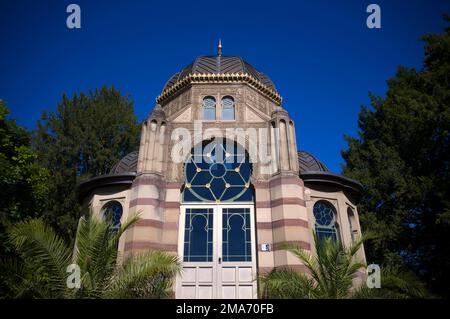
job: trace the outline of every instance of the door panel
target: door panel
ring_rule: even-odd
[[[222,262],[217,266],[222,269],[219,272],[218,285],[223,287],[219,291],[218,298],[256,298],[257,293],[256,288],[256,275],[254,223],[253,206],[219,206],[219,213],[221,218],[217,217],[218,223],[221,230],[218,235],[218,241],[221,247],[220,255]]]
[[[222,236],[221,240],[222,244],[222,258],[223,262],[234,262],[232,261],[240,262],[251,261],[252,257],[252,251],[251,247],[252,243],[251,238],[250,208],[232,207],[234,208],[222,208]]]
[[[182,275],[177,278],[177,298],[256,298],[256,276],[254,218],[252,205],[217,205],[213,206],[197,205],[181,206],[179,245],[178,252],[183,261]]]
[[[214,242],[213,237],[214,233],[213,229],[214,225],[214,208],[185,208],[184,244],[183,261],[188,262],[213,262],[213,246]]]
[[[207,299],[216,298],[214,291],[214,269],[212,266],[208,267],[202,266],[193,266],[183,266],[182,275],[179,279],[177,295],[178,298],[189,299],[197,299],[195,298]]]
[[[215,232],[214,230],[216,221],[215,216],[215,210],[213,207],[197,206],[190,206],[192,207],[182,208],[180,219],[180,229],[178,254],[183,261],[182,274],[177,279],[177,291],[176,293],[178,298],[193,299],[200,298],[205,299],[216,298],[215,283],[216,282],[215,265],[217,259],[214,247],[216,240],[214,240]]]

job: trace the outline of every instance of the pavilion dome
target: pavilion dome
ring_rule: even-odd
[[[174,95],[181,89],[192,83],[222,83],[245,82],[252,86],[265,96],[274,101],[277,105],[281,105],[282,98],[278,92],[272,80],[266,75],[238,56],[224,56],[221,52],[221,45],[219,42],[219,50],[217,55],[213,56],[199,56],[191,63],[170,77],[165,84],[161,93],[156,99],[157,104],[164,104],[165,100]]]
[[[136,173],[137,171],[138,155],[139,155],[138,151],[133,151],[125,156],[111,169],[110,174],[119,174]]]
[[[215,56],[198,56],[195,60],[180,71],[174,74],[165,84],[163,91],[169,88],[189,74],[248,74],[274,91],[277,92],[275,86],[269,77],[255,68],[250,64],[238,56],[222,56],[219,55]]]
[[[308,152],[304,151],[299,151],[298,154],[298,158],[300,173],[321,172],[329,172],[329,169],[319,160],[314,156]]]

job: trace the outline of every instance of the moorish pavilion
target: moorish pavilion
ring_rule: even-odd
[[[140,213],[141,220],[121,236],[118,248],[123,256],[150,250],[162,250],[178,255],[183,269],[173,288],[175,298],[257,298],[258,276],[275,268],[290,267],[304,273],[306,269],[298,259],[282,248],[284,243],[294,243],[314,254],[313,230],[322,238],[329,237],[347,247],[361,233],[356,204],[360,196],[361,183],[328,170],[324,164],[310,153],[298,150],[295,125],[274,84],[269,77],[238,56],[224,56],[220,44],[216,56],[200,56],[168,80],[142,128],[139,149],[127,155],[117,163],[107,175],[97,176],[79,186],[82,203],[101,216],[111,216],[116,227],[131,214]],[[361,261],[365,261],[364,249],[358,252]],[[225,134],[237,129],[241,130],[239,134]]]

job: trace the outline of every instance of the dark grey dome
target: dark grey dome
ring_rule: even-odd
[[[311,154],[305,151],[299,151],[298,154],[298,158],[300,173],[315,172],[329,172],[329,169],[320,161]]]
[[[218,56],[201,56],[196,58],[195,61],[187,66],[181,71],[174,74],[165,85],[163,91],[172,86],[178,81],[182,79],[189,74],[238,74],[236,73],[248,74],[274,91],[277,92],[277,91],[273,83],[267,75],[257,70],[251,65],[238,56]]]
[[[329,185],[343,190],[347,192],[358,202],[360,200],[363,189],[363,185],[357,181],[342,175],[333,173],[319,160],[311,154],[305,151],[298,151],[298,159],[300,171],[300,177],[308,188],[323,187],[320,185]]]
[[[138,155],[138,151],[133,151],[124,157],[111,169],[110,174],[117,174],[132,173],[136,173],[137,171]]]

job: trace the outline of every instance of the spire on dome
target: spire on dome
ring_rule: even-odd
[[[218,56],[222,56],[222,46],[221,39],[219,39],[218,48]]]

